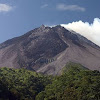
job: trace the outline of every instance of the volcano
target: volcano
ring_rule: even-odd
[[[100,47],[91,41],[77,33],[73,31],[68,30],[63,27],[59,25],[58,25],[54,27],[48,27],[43,25],[38,28],[36,28],[30,31],[23,35],[6,41],[0,44],[0,67],[19,68],[24,68],[38,72],[51,75],[56,75],[60,74],[63,67],[69,62],[79,63],[80,64],[86,67],[91,70],[99,70],[100,72]]]

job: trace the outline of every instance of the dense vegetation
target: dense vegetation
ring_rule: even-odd
[[[95,70],[96,71],[91,71],[85,68],[78,64],[75,64],[71,63],[67,65],[66,65],[64,69],[63,70],[62,75],[58,76],[47,76],[34,72],[23,69],[17,69],[1,68],[0,71],[0,100],[100,100],[100,72]]]
[[[51,83],[50,77],[44,76],[41,74],[39,74],[35,72],[26,70],[27,69],[18,69],[14,70],[16,69],[5,68],[1,68],[0,71],[0,98],[3,98],[3,100],[34,100],[36,95],[40,92],[44,90],[45,86],[49,84],[50,83]]]

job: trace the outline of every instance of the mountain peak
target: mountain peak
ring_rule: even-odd
[[[45,29],[46,26],[42,24],[40,27],[41,29]]]

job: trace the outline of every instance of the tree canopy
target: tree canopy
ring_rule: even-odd
[[[100,72],[95,70],[96,71],[91,71],[78,64],[75,64],[71,63],[67,65],[66,65],[62,71],[62,74],[58,76],[53,76],[45,75],[24,69],[18,69],[4,68],[0,68],[0,100],[100,100]]]

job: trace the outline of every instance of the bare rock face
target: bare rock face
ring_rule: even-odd
[[[8,40],[1,44],[0,45],[0,67],[20,68],[22,68],[23,67],[30,70],[34,70],[38,72],[41,72],[47,74],[51,74],[55,75],[60,74],[61,70],[66,64],[66,63],[71,61],[72,62],[79,63],[88,68],[92,70],[100,70],[99,68],[100,66],[100,50],[99,46],[96,45],[84,37],[80,35],[77,33],[69,31],[59,25],[55,27],[49,28],[51,27],[45,27],[43,24],[42,26],[31,31],[27,33],[22,36],[18,37]]]

